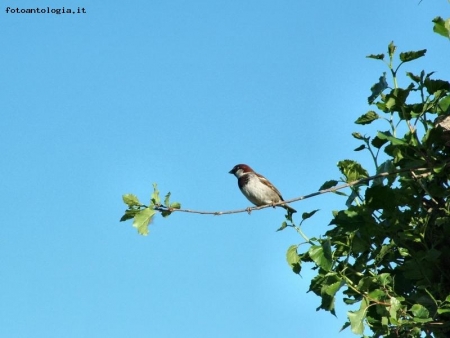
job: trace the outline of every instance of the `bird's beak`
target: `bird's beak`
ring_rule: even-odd
[[[229,171],[229,174],[234,174],[233,171],[233,169]]]

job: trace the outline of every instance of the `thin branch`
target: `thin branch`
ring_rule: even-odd
[[[426,193],[430,196],[431,200],[436,204],[434,205],[439,205],[438,201],[435,200],[429,191],[421,181],[419,177],[412,171],[411,172],[412,177],[413,177],[418,183]]]
[[[414,170],[424,172],[430,171],[430,168],[408,168],[406,169],[402,169],[391,172],[385,172],[357,180],[337,186],[327,189],[322,190],[306,195],[295,198],[272,204],[265,205],[261,206],[250,207],[243,209],[232,210],[224,211],[203,211],[187,209],[168,209],[164,206],[156,207],[155,210],[160,211],[180,212],[209,215],[217,215],[215,216],[230,214],[242,213],[246,212],[250,214],[253,211],[281,205],[307,199],[323,194],[328,193],[332,193],[342,189],[350,187],[371,181],[378,178],[386,177],[404,172],[411,172]]]

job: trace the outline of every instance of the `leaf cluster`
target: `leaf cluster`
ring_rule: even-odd
[[[163,217],[167,217],[172,213],[174,209],[181,209],[181,204],[177,202],[170,202],[171,192],[167,193],[163,201],[161,201],[160,194],[156,184],[153,184],[153,192],[151,195],[149,205],[144,205],[139,201],[138,197],[132,194],[124,194],[122,197],[123,201],[128,207],[120,220],[121,222],[133,219],[133,225],[137,230],[139,234],[146,236],[149,232],[149,226],[152,222],[154,217],[159,211]]]
[[[398,71],[402,65],[424,56],[427,50],[399,53],[399,66],[394,67],[396,46],[391,42],[388,47],[387,61],[384,54],[369,55],[370,58],[385,62],[392,76],[392,83],[390,87],[385,72],[372,88],[368,101],[374,108],[357,119],[355,123],[361,126],[376,123],[386,126],[372,137],[356,132],[351,135],[362,144],[354,151],[368,151],[373,161],[375,174],[390,171],[391,175],[360,184],[351,186],[346,196],[346,208],[334,211],[329,229],[321,239],[307,239],[308,246],[293,245],[288,249],[287,260],[294,273],[300,273],[304,263],[312,264],[317,273],[310,285],[310,290],[322,299],[319,308],[335,314],[335,302],[339,290],[344,295],[343,302],[357,309],[348,312],[348,320],[342,328],[350,327],[355,334],[364,335],[366,326],[370,328],[374,337],[450,337],[450,198],[449,179],[450,173],[450,82],[432,78],[433,73],[405,74],[411,84],[402,88],[397,85]],[[320,189],[329,188],[340,182],[352,182],[369,176],[368,170],[352,159],[338,162],[338,168],[342,175],[341,179],[326,182]],[[300,226],[291,226],[301,231]]]

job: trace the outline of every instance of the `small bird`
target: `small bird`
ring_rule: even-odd
[[[245,164],[239,164],[234,166],[232,170],[228,172],[235,175],[238,180],[238,185],[241,191],[248,200],[257,206],[272,204],[284,201],[281,194],[273,184],[263,176],[255,172],[252,168]],[[296,210],[286,204],[279,205],[292,213],[296,213]]]

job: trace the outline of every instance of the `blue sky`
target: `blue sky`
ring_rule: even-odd
[[[444,38],[432,33],[432,19],[437,16],[449,17],[450,7],[447,1],[281,1],[147,1],[122,2],[33,1],[2,1],[0,24],[2,35],[0,91],[0,126],[2,225],[0,229],[0,327],[4,338],[31,337],[354,337],[349,330],[338,333],[349,309],[337,302],[338,319],[322,311],[316,312],[320,299],[307,292],[312,274],[307,266],[300,277],[291,272],[284,258],[288,247],[303,241],[294,231],[275,232],[283,220],[283,210],[271,208],[252,213],[216,217],[177,213],[166,219],[157,217],[147,237],[139,236],[129,222],[118,223],[124,209],[121,194],[134,193],[146,202],[156,181],[163,195],[170,190],[173,200],[180,201],[184,208],[217,211],[249,207],[229,170],[237,163],[247,163],[270,179],[287,199],[315,192],[328,179],[339,178],[336,162],[350,157],[363,163],[373,172],[366,154],[352,152],[359,144],[349,135],[354,131],[369,132],[352,122],[371,108],[366,104],[372,85],[385,70],[382,63],[364,58],[367,54],[384,52],[392,39],[401,51],[428,49],[426,57],[406,67],[404,71],[436,71],[436,78],[450,79],[450,44]],[[304,233],[318,237],[326,231],[333,209],[343,208],[345,200],[336,196],[321,196],[294,204],[299,211],[322,210],[304,225]],[[86,14],[6,14],[7,7],[86,8]]]

